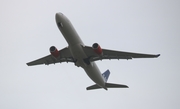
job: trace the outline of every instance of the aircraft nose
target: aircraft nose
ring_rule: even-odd
[[[63,23],[62,25],[63,19],[63,14],[61,13],[56,13],[55,17],[56,21],[58,27],[63,27]]]
[[[56,12],[56,17],[64,15],[60,12],[58,12],[57,14]]]
[[[56,18],[56,22],[59,22],[61,20],[61,16],[64,14],[61,13],[56,13],[55,18]]]

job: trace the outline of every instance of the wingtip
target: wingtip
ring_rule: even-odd
[[[161,55],[159,54],[156,56],[159,57]]]
[[[27,66],[31,66],[31,64],[30,63],[26,63]]]

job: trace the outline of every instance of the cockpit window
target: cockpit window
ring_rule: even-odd
[[[58,24],[58,27],[63,27],[63,25],[60,21]]]

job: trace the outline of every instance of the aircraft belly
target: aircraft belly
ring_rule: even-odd
[[[71,53],[76,60],[76,61],[75,65],[80,66],[83,68],[86,66],[86,62],[85,64],[83,59],[87,58],[87,56],[84,52],[82,48],[82,45],[80,44],[75,44],[77,45],[69,46],[70,50]]]
[[[88,57],[85,53],[82,47],[83,46],[85,45],[83,43],[76,31],[71,23],[66,17],[59,14],[56,14],[56,20],[58,27],[66,40],[68,43],[70,50],[70,51],[72,55],[75,60],[75,65],[79,67],[79,66],[83,68],[89,77],[98,85],[102,87],[105,87],[105,82],[100,71],[99,70],[96,64],[94,63],[96,62],[90,62],[90,64],[88,64],[83,60],[85,59],[89,58]]]
[[[60,30],[64,37],[68,43],[70,45],[79,44],[79,43],[83,44],[83,43],[78,34],[71,23],[68,19],[65,19],[61,21],[61,22],[63,26],[64,27],[59,27]]]
[[[87,56],[84,52],[82,46],[83,45],[77,44],[73,46],[69,46],[71,52],[74,58],[77,59],[76,65],[79,66],[81,66],[85,71],[88,76],[97,84],[102,87],[105,87],[105,82],[100,71],[99,70],[95,62],[91,62],[88,66],[84,61],[84,59],[88,57]]]
[[[90,62],[92,63],[84,68],[84,69],[88,76],[98,85],[102,87],[105,87],[105,82],[100,71],[99,70],[95,62]]]

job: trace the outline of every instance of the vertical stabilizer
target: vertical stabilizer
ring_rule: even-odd
[[[105,71],[102,75],[105,81],[106,83],[109,77],[110,73],[110,72],[108,69],[107,71]]]

